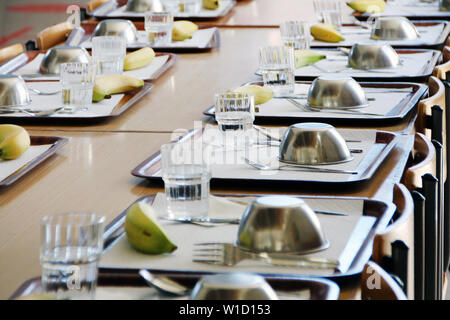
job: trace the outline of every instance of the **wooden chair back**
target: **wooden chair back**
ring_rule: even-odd
[[[437,77],[431,76],[428,81],[429,91],[429,97],[418,102],[418,113],[415,125],[416,132],[422,133],[431,141],[431,129],[427,127],[427,118],[431,117],[432,111],[432,107],[435,105],[439,105],[444,110],[442,128],[442,133],[443,139],[442,143],[443,147],[443,161],[444,165],[443,170],[443,178],[446,182],[447,172],[447,168],[446,164],[447,154],[446,127],[446,120],[445,87],[443,83]]]
[[[361,277],[361,296],[362,300],[407,300],[406,296],[398,284],[386,271],[373,261],[369,261],[364,268]]]
[[[422,188],[422,176],[427,173],[432,173],[435,177],[436,173],[436,156],[435,149],[433,145],[429,139],[424,135],[420,133],[416,133],[415,136],[414,146],[411,155],[411,164],[406,170],[402,178],[402,182],[408,190],[412,191],[418,188]]]
[[[372,260],[382,267],[387,257],[391,257],[392,253],[391,244],[396,241],[400,240],[408,246],[407,273],[406,278],[407,295],[410,299],[414,299],[414,205],[413,200],[409,191],[403,184],[396,184],[394,187],[394,194],[393,201],[397,207],[397,210],[395,218],[391,224],[387,226],[385,230],[375,236],[374,241],[372,257]]]
[[[37,35],[37,41],[38,49],[42,50],[46,50],[57,45],[63,45],[73,29],[72,24],[67,21],[48,27],[41,31]]]
[[[100,6],[112,0],[92,0],[88,3],[87,8],[88,12],[91,12]]]
[[[20,43],[16,43],[2,48],[0,48],[0,63],[2,63],[12,58],[13,58],[22,53],[25,52],[25,47],[24,45]]]
[[[442,51],[443,63],[439,65],[436,66],[433,70],[433,75],[441,80],[445,80],[446,76],[446,72],[450,70],[450,46],[445,46]]]

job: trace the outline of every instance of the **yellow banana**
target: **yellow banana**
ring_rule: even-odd
[[[19,157],[26,151],[27,151],[30,145],[30,137],[27,131],[23,127],[11,124],[2,124],[0,127],[0,158],[4,160],[10,160],[15,159]]]
[[[114,94],[123,93],[137,89],[144,85],[144,81],[138,78],[132,76],[126,75],[110,75],[96,78],[96,82],[93,90],[93,101],[96,102],[103,100],[106,96]]]
[[[203,8],[207,9],[212,10],[218,9],[220,6],[220,0],[203,0]]]
[[[312,26],[311,25],[310,32],[311,34],[315,39],[327,42],[339,42],[345,39],[344,38],[338,31],[337,31],[333,25],[323,23],[319,23]]]
[[[242,86],[237,88],[232,91],[235,92],[241,92],[250,94],[254,95],[255,102],[255,106],[256,105],[262,104],[272,99],[273,95],[273,91],[271,89],[256,85],[245,85],[247,86]]]
[[[155,53],[153,49],[149,47],[145,47],[131,53],[127,54],[124,60],[124,64],[123,68],[125,72],[126,71],[138,69],[143,67],[151,63],[155,57]]]
[[[323,59],[326,59],[326,56],[320,53],[316,52],[312,50],[302,49],[304,50],[295,50],[295,56],[296,68],[298,68],[309,65]]]
[[[384,11],[385,7],[385,1],[383,0],[363,0],[361,1],[355,1],[347,2],[347,5],[357,12],[366,13],[379,13]]]
[[[175,41],[183,41],[187,39],[192,38],[192,34],[196,31],[198,30],[198,26],[196,24],[186,20],[180,20],[174,22],[172,32],[172,40]]]

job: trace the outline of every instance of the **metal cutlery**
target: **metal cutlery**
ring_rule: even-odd
[[[280,164],[277,166],[271,166],[258,163],[254,162],[247,158],[244,158],[244,161],[249,165],[259,170],[268,171],[280,170],[291,171],[315,172],[329,173],[350,174],[358,174],[358,171],[342,170],[338,169],[320,168],[311,166],[303,165],[296,165]]]
[[[0,108],[0,114],[17,113],[24,113],[31,116],[37,117],[44,116],[48,116],[56,113],[64,109],[64,107],[56,107],[58,108],[43,110],[24,109],[20,109],[4,108],[6,109]]]
[[[209,242],[207,243],[199,243],[195,244],[193,256],[193,262],[211,264],[225,266],[234,266],[240,262],[246,260],[253,260],[263,262],[273,266],[292,267],[321,268],[319,269],[335,269],[339,267],[339,261],[322,258],[316,258],[287,254],[274,254],[250,252],[242,249],[230,243],[223,243]]]
[[[265,141],[259,142],[260,141],[256,142],[253,144],[260,145],[275,146],[279,146],[280,144],[278,142],[274,141]],[[361,153],[364,151],[361,149],[350,149],[348,150],[352,153]]]
[[[240,222],[240,218],[208,218],[210,217],[202,218],[191,217],[188,217],[184,218],[169,218],[166,220],[177,222],[193,224],[206,227],[211,227],[215,226],[219,224],[239,224]]]
[[[46,92],[41,91],[37,89],[32,88],[28,88],[28,90],[38,95],[55,95],[60,93],[60,91]]]
[[[188,295],[190,290],[186,287],[166,277],[158,275],[158,276],[152,274],[148,271],[144,269],[140,269],[139,274],[145,281],[150,287],[153,287],[162,292],[167,293],[178,296],[184,296]]]
[[[303,111],[312,112],[321,112],[339,114],[348,114],[359,115],[380,116],[384,116],[380,114],[379,114],[360,111],[353,110],[335,109],[317,109],[311,108],[304,104],[298,102],[293,99],[285,99],[289,102],[295,106],[303,110]]]
[[[280,142],[282,141],[282,139],[278,137],[276,137],[266,132],[266,130],[259,126],[255,125],[253,125],[253,127],[256,131],[260,133],[270,140],[274,140]],[[345,142],[352,143],[359,143],[363,142],[361,140],[345,139]]]

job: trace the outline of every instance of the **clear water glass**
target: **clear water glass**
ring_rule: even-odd
[[[97,64],[97,75],[106,75],[123,74],[123,69],[124,60],[126,53],[126,38],[119,36],[100,36],[92,38],[92,54],[94,62]]]
[[[41,282],[44,293],[58,299],[80,299],[84,300],[94,299],[98,274],[98,262],[101,256],[103,248],[103,237],[105,217],[94,213],[70,213],[43,217],[41,221],[41,235],[40,258],[42,270]]]
[[[275,97],[280,96],[290,95],[294,93],[295,83],[295,66],[294,49],[293,47],[279,46],[274,46],[270,47],[263,47],[259,49],[259,66],[263,78],[264,86],[272,89]]]
[[[255,111],[254,96],[248,93],[230,92],[219,94],[215,94],[215,118],[218,124],[219,129],[222,134],[223,142],[223,146],[228,149],[238,150],[246,147],[250,143],[253,124],[255,116],[254,113]]]
[[[315,14],[319,22],[331,24],[336,26],[337,28],[341,28],[342,24],[342,0],[313,0],[314,6]]]
[[[286,21],[280,25],[280,32],[281,36],[284,46],[292,47],[296,50],[303,49],[310,49],[310,28],[308,22],[292,21]]]
[[[169,143],[161,146],[162,177],[164,182],[167,211],[167,216],[163,217],[169,219],[191,218],[194,217],[199,218],[208,216],[209,203],[210,183],[211,177],[207,163],[203,156],[202,149],[195,148],[195,144],[187,143]]]
[[[145,15],[145,29],[148,36],[148,40],[151,45],[155,45],[168,44],[172,41],[172,32],[174,19],[172,13],[167,11],[162,12],[147,12]]]
[[[62,103],[66,112],[73,113],[79,111],[87,111],[92,104],[93,89],[95,84],[96,70],[96,65],[92,63],[82,63],[74,62],[72,63],[63,63],[60,67],[60,83],[62,88],[61,93],[61,97]]]
[[[178,0],[178,2],[179,12],[184,13],[188,13],[190,14],[197,13],[201,10],[202,6],[202,0]]]

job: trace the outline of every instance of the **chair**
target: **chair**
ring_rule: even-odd
[[[71,23],[66,21],[61,23],[60,23],[44,29],[37,34],[37,43],[38,49],[42,50],[46,50],[57,45],[62,45],[70,34],[73,28]]]
[[[25,46],[20,43],[16,43],[18,44],[13,44],[0,49],[0,63],[2,63],[12,58],[13,58],[22,53],[25,52]]]
[[[422,134],[416,133],[414,147],[406,170],[402,178],[402,182],[412,193],[414,205],[414,297],[419,300],[428,299],[440,299],[442,295],[442,288],[445,284],[443,268],[444,264],[443,254],[444,250],[443,234],[445,234],[443,220],[444,214],[442,208],[443,201],[442,190],[442,164],[443,156],[442,145],[435,140],[430,141]]]
[[[450,46],[445,46],[443,49],[442,53],[443,63],[439,65],[436,66],[433,70],[433,75],[441,80],[445,80],[446,78],[446,72],[450,70]]]
[[[402,289],[398,284],[386,271],[373,261],[369,261],[364,268],[361,277],[361,300],[408,300]]]
[[[92,0],[88,3],[87,8],[88,12],[91,12],[100,6],[112,0]]]
[[[407,188],[401,184],[394,184],[394,195],[393,200],[397,207],[397,211],[393,220],[384,231],[376,235],[374,239],[372,258],[373,261],[382,267],[391,274],[395,275],[401,280],[403,289],[411,300],[414,298],[414,207],[411,195]]]
[[[442,81],[432,75],[428,80],[429,92],[429,97],[418,102],[417,118],[415,122],[415,126],[416,132],[424,134],[431,140],[434,139],[443,145],[443,180],[445,183],[447,176],[447,161],[446,163],[447,156],[446,125],[445,96],[445,87]],[[443,110],[442,114],[437,110],[433,111],[433,106],[440,106]]]

